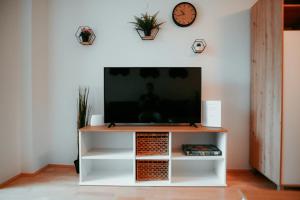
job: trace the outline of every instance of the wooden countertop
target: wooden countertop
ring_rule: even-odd
[[[216,133],[220,132],[225,133],[229,132],[226,129],[222,128],[213,128],[209,127],[199,126],[197,128],[190,126],[185,125],[171,126],[166,126],[168,125],[162,126],[154,126],[156,125],[150,126],[142,126],[136,125],[138,126],[126,125],[118,125],[114,127],[108,128],[109,127],[102,125],[104,126],[90,126],[84,127],[79,130],[82,132],[172,132],[193,133]]]

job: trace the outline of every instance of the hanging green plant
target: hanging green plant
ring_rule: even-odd
[[[164,22],[159,23],[157,19],[158,12],[157,11],[154,15],[150,15],[146,12],[145,14],[141,14],[141,17],[134,16],[135,21],[133,22],[129,22],[135,25],[135,29],[138,31],[142,31],[145,37],[147,37],[151,36],[152,32],[156,29],[158,30],[159,28]]]

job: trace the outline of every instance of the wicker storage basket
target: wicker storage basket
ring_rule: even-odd
[[[168,133],[137,133],[136,138],[136,154],[141,156],[144,155],[168,155],[169,135]]]
[[[164,180],[168,180],[168,165],[169,165],[168,161],[160,160],[137,160],[136,163],[136,180],[139,181],[153,181]]]

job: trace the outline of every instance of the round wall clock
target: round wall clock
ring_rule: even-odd
[[[195,21],[197,14],[196,8],[190,3],[188,2],[182,2],[178,4],[177,4],[173,10],[172,17],[175,24],[181,27],[186,27],[191,25]]]

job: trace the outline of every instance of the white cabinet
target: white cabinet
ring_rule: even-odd
[[[165,127],[122,127],[107,128],[103,126],[96,127],[87,127],[80,130],[80,185],[106,185],[129,186],[226,186],[226,139],[227,137],[226,130],[221,128],[199,128],[189,127],[183,128],[163,126]],[[138,132],[149,133],[168,133],[168,154],[164,155],[144,155],[142,156],[136,155],[136,136]],[[137,162],[142,160],[151,161],[167,161],[168,165],[167,173],[167,180],[137,181]],[[222,152],[222,156],[187,156],[182,153],[181,148],[181,144],[215,144]]]

